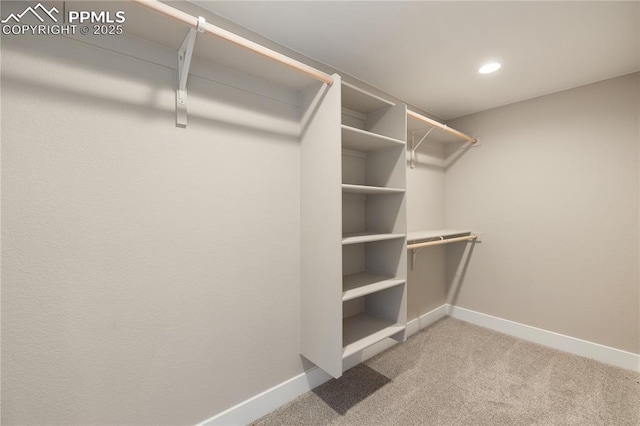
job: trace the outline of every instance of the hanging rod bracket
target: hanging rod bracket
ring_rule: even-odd
[[[410,268],[413,272],[416,259],[416,257],[418,253],[422,248],[417,248],[415,249],[410,249],[411,255]]]
[[[191,28],[178,51],[178,81],[176,93],[176,125],[183,128],[187,126],[187,100],[188,98],[186,86],[194,48],[196,34],[205,32],[206,20],[202,17],[198,17],[198,22],[196,28]]]
[[[436,127],[430,127],[422,137],[419,142],[415,145],[415,135],[423,130],[412,132],[412,145],[409,158],[410,163],[410,167],[412,170],[415,166],[416,156],[416,152],[420,145],[429,135]]]
[[[477,147],[482,146],[482,142],[480,138],[475,138],[475,143],[474,141],[471,145],[471,147]]]

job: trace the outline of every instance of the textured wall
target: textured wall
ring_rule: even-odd
[[[452,126],[480,138],[483,146],[471,150],[447,171],[445,181],[445,206],[447,227],[469,227],[483,232],[483,243],[475,247],[456,300],[459,306],[635,353],[640,353],[639,237],[638,206],[640,189],[638,185],[639,115],[639,74],[633,74],[463,117],[451,122]]]
[[[2,37],[2,424],[194,424],[303,371],[298,349],[299,217],[298,108],[195,77],[190,79],[189,128],[174,127],[174,70],[57,37]]]

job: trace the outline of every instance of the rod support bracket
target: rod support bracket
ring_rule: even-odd
[[[416,262],[416,257],[421,248],[418,248],[414,249],[410,249],[411,253],[410,269],[413,270],[414,270],[415,260]]]
[[[422,142],[426,140],[429,135],[435,128],[433,125],[432,127],[428,128],[426,132],[416,145],[415,140],[416,133],[424,131],[425,129],[412,132],[412,145],[409,154],[409,159],[410,169],[414,169],[417,155],[416,152]]]
[[[198,20],[196,28],[197,32],[202,33],[206,32],[205,31],[206,24],[206,20],[204,17],[200,16],[198,16]]]
[[[204,33],[206,24],[206,20],[199,15],[196,28],[190,28],[181,46],[178,51],[178,81],[176,93],[176,127],[186,128],[188,120],[187,111],[188,95],[186,87],[195,43],[196,33]]]

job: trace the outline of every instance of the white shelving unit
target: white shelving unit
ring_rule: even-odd
[[[395,105],[347,84],[342,84],[342,173],[343,255],[342,259],[343,277],[343,359],[355,354],[368,347],[390,337],[398,341],[404,341],[406,322],[406,204],[405,196],[406,188],[405,164],[406,160],[406,106]]]
[[[346,365],[354,365],[346,359],[359,354],[365,349],[387,338],[404,341],[406,324],[406,279],[407,275],[406,224],[406,105],[395,105],[341,81],[339,76],[334,75],[335,83],[330,87],[318,86],[305,92],[303,98],[303,134],[301,143],[302,253],[301,317],[301,354],[335,377],[340,377]]]

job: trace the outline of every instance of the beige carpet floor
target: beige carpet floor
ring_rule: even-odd
[[[445,318],[408,339],[404,344],[398,345],[346,372],[340,379],[332,380],[258,420],[255,425],[566,425],[640,425],[640,374],[531,343],[450,318]]]

